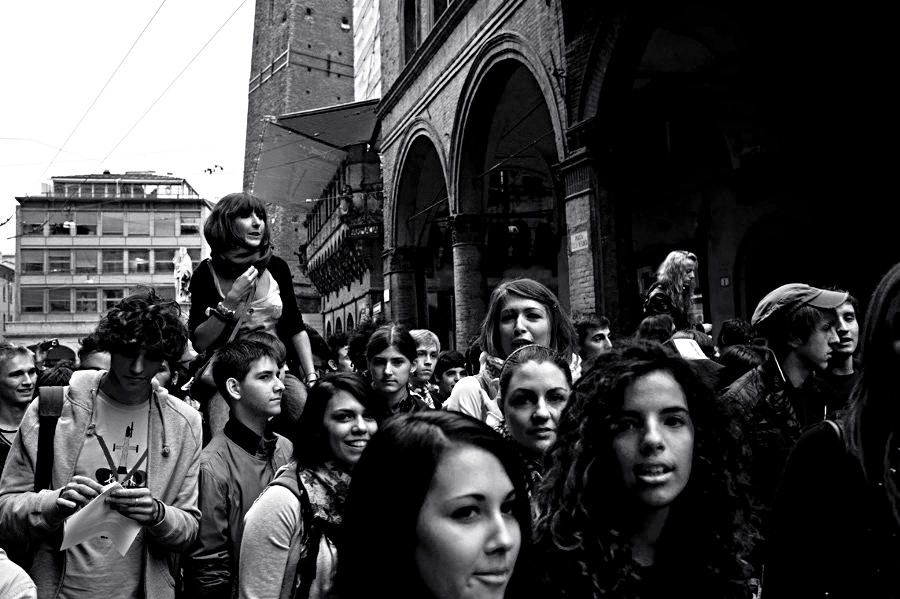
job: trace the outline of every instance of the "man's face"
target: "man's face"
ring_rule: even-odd
[[[0,400],[10,405],[24,405],[29,403],[33,397],[37,373],[33,357],[27,354],[17,354],[0,363]]]
[[[237,379],[229,379],[229,389],[235,389],[231,393],[239,395],[239,401],[243,408],[252,414],[258,415],[273,416],[280,414],[284,384],[279,377],[279,367],[271,357],[262,357],[255,361],[243,381],[237,381]]]
[[[449,398],[453,389],[460,379],[466,376],[465,368],[461,366],[457,367],[449,368],[442,373],[438,381],[441,394],[445,397]]]
[[[336,366],[338,372],[354,372],[355,370],[352,362],[349,356],[349,346],[345,346],[338,349],[338,360]]]
[[[821,371],[827,369],[828,361],[839,341],[838,335],[835,329],[835,320],[827,319],[816,327],[810,334],[808,339],[795,347],[794,351],[803,363],[810,371],[815,370]]]
[[[433,345],[418,345],[416,355],[416,370],[414,376],[419,382],[424,383],[430,382],[438,356],[438,349]]]
[[[123,393],[124,397],[115,397],[119,401],[139,399],[143,401],[149,393],[151,388],[151,381],[157,374],[163,361],[163,357],[148,356],[145,349],[129,349],[111,353],[109,377],[113,392]]]
[[[853,306],[849,301],[837,308],[838,321],[835,328],[840,342],[835,346],[834,350],[835,354],[851,355],[855,353],[858,344],[859,330],[859,324],[855,310]]]
[[[608,351],[612,346],[610,338],[610,331],[608,327],[591,328],[587,334],[582,349],[582,359],[588,360]]]

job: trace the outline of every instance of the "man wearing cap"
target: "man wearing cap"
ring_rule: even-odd
[[[848,293],[818,289],[802,284],[787,284],[767,294],[755,309],[751,322],[758,334],[768,340],[769,356],[762,365],[740,377],[723,392],[722,399],[734,412],[751,450],[750,473],[763,527],[790,450],[806,428],[823,420],[840,402],[837,396],[816,374],[826,371],[828,361],[840,341],[835,329],[837,321],[836,309],[847,301]]]

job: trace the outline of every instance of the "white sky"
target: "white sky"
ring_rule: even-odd
[[[29,2],[0,2],[0,169],[0,223],[15,213],[16,196],[40,193],[42,182],[53,176],[132,171],[153,171],[185,178],[203,197],[212,200],[241,189],[246,126],[247,100],[255,0],[42,0]],[[15,251],[14,218],[0,228],[0,250],[5,255]],[[111,80],[111,76],[140,35],[139,41]],[[213,167],[213,175],[203,171]]]

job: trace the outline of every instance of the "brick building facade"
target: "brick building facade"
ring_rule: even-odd
[[[606,314],[620,334],[631,334],[640,317],[641,296],[660,261],[673,249],[687,249],[700,256],[699,290],[704,320],[717,324],[736,315],[748,318],[760,297],[779,284],[795,281],[846,287],[864,299],[899,254],[889,247],[890,233],[879,198],[885,177],[865,165],[885,162],[860,128],[882,126],[889,93],[859,94],[877,82],[879,55],[862,46],[868,36],[858,17],[809,12],[801,9],[648,3],[587,3],[576,0],[460,0],[450,3],[421,0],[381,0],[382,85],[385,92],[378,109],[385,195],[384,308],[389,317],[433,329],[447,346],[462,346],[474,335],[484,313],[488,292],[505,277],[531,276],[553,288],[567,312]]]

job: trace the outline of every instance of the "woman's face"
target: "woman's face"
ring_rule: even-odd
[[[502,599],[514,568],[521,545],[521,528],[513,512],[515,493],[513,485],[500,461],[489,452],[471,445],[448,450],[440,459],[418,516],[416,528],[417,543],[414,556],[417,569],[431,597],[443,599]]]
[[[521,296],[509,294],[501,306],[499,322],[500,343],[503,354],[502,358],[509,356],[516,348],[531,344],[536,344],[549,347],[551,339],[551,323],[547,308],[544,304],[532,299],[527,299]]]
[[[323,423],[328,440],[329,447],[334,458],[346,466],[352,467],[358,460],[371,437],[377,431],[378,425],[374,418],[362,404],[352,394],[339,389],[328,401],[324,414]]]
[[[697,268],[697,262],[693,260],[687,260],[685,263],[685,280],[692,284],[695,279],[695,272]]]
[[[655,371],[638,378],[626,388],[622,409],[614,421],[613,450],[618,462],[626,493],[635,498],[643,509],[655,510],[667,508],[686,487],[691,473],[694,441],[694,429],[683,389],[668,371]]]
[[[248,216],[238,216],[234,218],[235,231],[240,242],[244,245],[251,248],[257,248],[261,244],[265,230],[265,223],[261,216],[255,212],[251,212]]]
[[[415,365],[392,345],[369,359],[369,369],[372,379],[373,386],[380,394],[392,394],[406,388],[411,373],[415,371]]]
[[[518,366],[510,379],[506,394],[502,402],[504,418],[512,438],[531,453],[541,455],[556,441],[559,417],[570,396],[570,386],[563,372],[554,363],[529,361]]]

